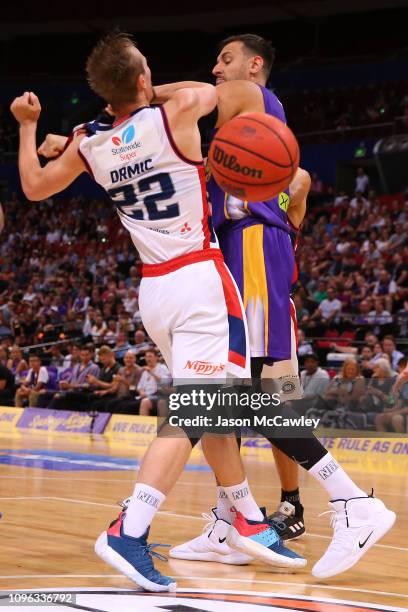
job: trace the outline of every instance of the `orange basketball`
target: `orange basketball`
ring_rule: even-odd
[[[299,146],[293,133],[282,121],[270,115],[261,113],[252,113],[236,117],[225,124],[218,130],[211,144],[209,152],[209,160],[212,174],[220,187],[226,192],[242,200],[253,201],[261,201],[271,199],[287,188],[294,176],[299,165]]]

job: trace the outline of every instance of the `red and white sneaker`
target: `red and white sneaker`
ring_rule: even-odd
[[[305,567],[308,561],[285,546],[275,529],[271,526],[266,517],[261,521],[253,521],[246,519],[240,512],[236,511],[236,517],[233,524],[230,528],[226,540],[230,547],[237,551],[249,555],[266,563],[279,567],[296,569]]]

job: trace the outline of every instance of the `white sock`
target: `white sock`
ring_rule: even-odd
[[[223,487],[217,485],[217,504],[216,513],[218,518],[223,520],[229,523],[232,523],[234,519],[233,513],[231,513],[231,504],[225,491]]]
[[[232,506],[244,516],[247,520],[261,521],[265,519],[250,490],[247,479],[246,479],[241,483],[236,485],[223,488]]]
[[[337,500],[342,499],[347,500],[356,497],[365,497],[368,495],[359,488],[337,462],[329,451],[325,456],[315,464],[308,472],[313,475],[316,480],[324,487],[329,494],[332,500]]]
[[[125,534],[134,537],[141,537],[150,525],[156,513],[166,496],[158,490],[143,483],[137,483],[135,487],[126,512],[123,525]]]

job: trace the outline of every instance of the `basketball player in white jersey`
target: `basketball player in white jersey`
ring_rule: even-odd
[[[162,107],[150,107],[153,91],[150,72],[145,58],[126,35],[114,31],[99,42],[88,59],[87,72],[91,87],[111,105],[116,117],[115,123],[105,124],[94,121],[84,125],[81,134],[73,138],[61,157],[41,168],[36,151],[36,128],[41,109],[38,99],[31,91],[13,101],[11,109],[20,126],[19,167],[23,190],[29,200],[42,200],[66,188],[84,171],[88,171],[110,196],[142,259],[143,271],[139,300],[142,320],[150,336],[159,347],[175,379],[195,380],[197,363],[206,365],[206,380],[215,383],[224,381],[227,374],[243,378],[250,376],[246,323],[241,299],[212,234],[204,180],[204,171],[197,120],[212,110],[216,103],[215,87],[205,84],[176,88]],[[145,589],[155,591],[175,590],[174,580],[159,573],[153,566],[152,555],[157,555],[147,543],[151,521],[183,469],[191,451],[191,442],[181,430],[179,436],[159,437],[151,444],[141,465],[138,481],[126,509],[97,540],[95,550],[101,558]],[[235,438],[206,435],[201,441],[207,458],[236,513],[234,526],[227,525],[226,544],[279,567],[305,567],[306,560],[285,547],[257,505],[248,487]]]
[[[287,456],[293,458],[317,480],[330,496],[333,515],[334,532],[332,541],[322,558],[314,566],[312,574],[318,578],[328,578],[351,568],[390,528],[395,520],[395,514],[387,509],[381,501],[366,493],[355,484],[337,462],[312,434],[300,441],[295,439],[278,440],[274,441]],[[262,111],[258,106],[259,92],[255,84],[242,81],[233,81],[221,85],[222,91],[218,106],[229,112],[229,117],[247,112]],[[216,514],[212,526],[211,531],[198,538],[199,551],[190,549],[190,558],[204,560],[203,551],[203,541],[207,543],[208,560],[218,560],[224,563],[230,563],[231,548],[221,549],[216,536],[221,528],[220,524],[225,524],[228,519],[220,519]],[[158,87],[163,102],[170,100],[182,83]],[[299,195],[299,214],[301,215],[302,199]],[[230,500],[228,487],[225,491],[226,497]],[[211,458],[207,456],[212,467]],[[222,100],[225,96],[225,107]]]

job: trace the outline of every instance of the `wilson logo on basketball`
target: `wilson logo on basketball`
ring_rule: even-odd
[[[262,170],[257,169],[244,165],[239,164],[236,155],[228,155],[222,148],[215,144],[213,156],[213,160],[216,164],[221,165],[226,168],[232,171],[243,175],[243,176],[255,178],[262,178],[263,174]]]
[[[203,375],[211,375],[217,372],[225,370],[225,365],[220,363],[221,364],[214,364],[209,362],[196,360],[194,361],[187,360],[186,364],[184,368],[185,369],[193,370],[196,374]]]

